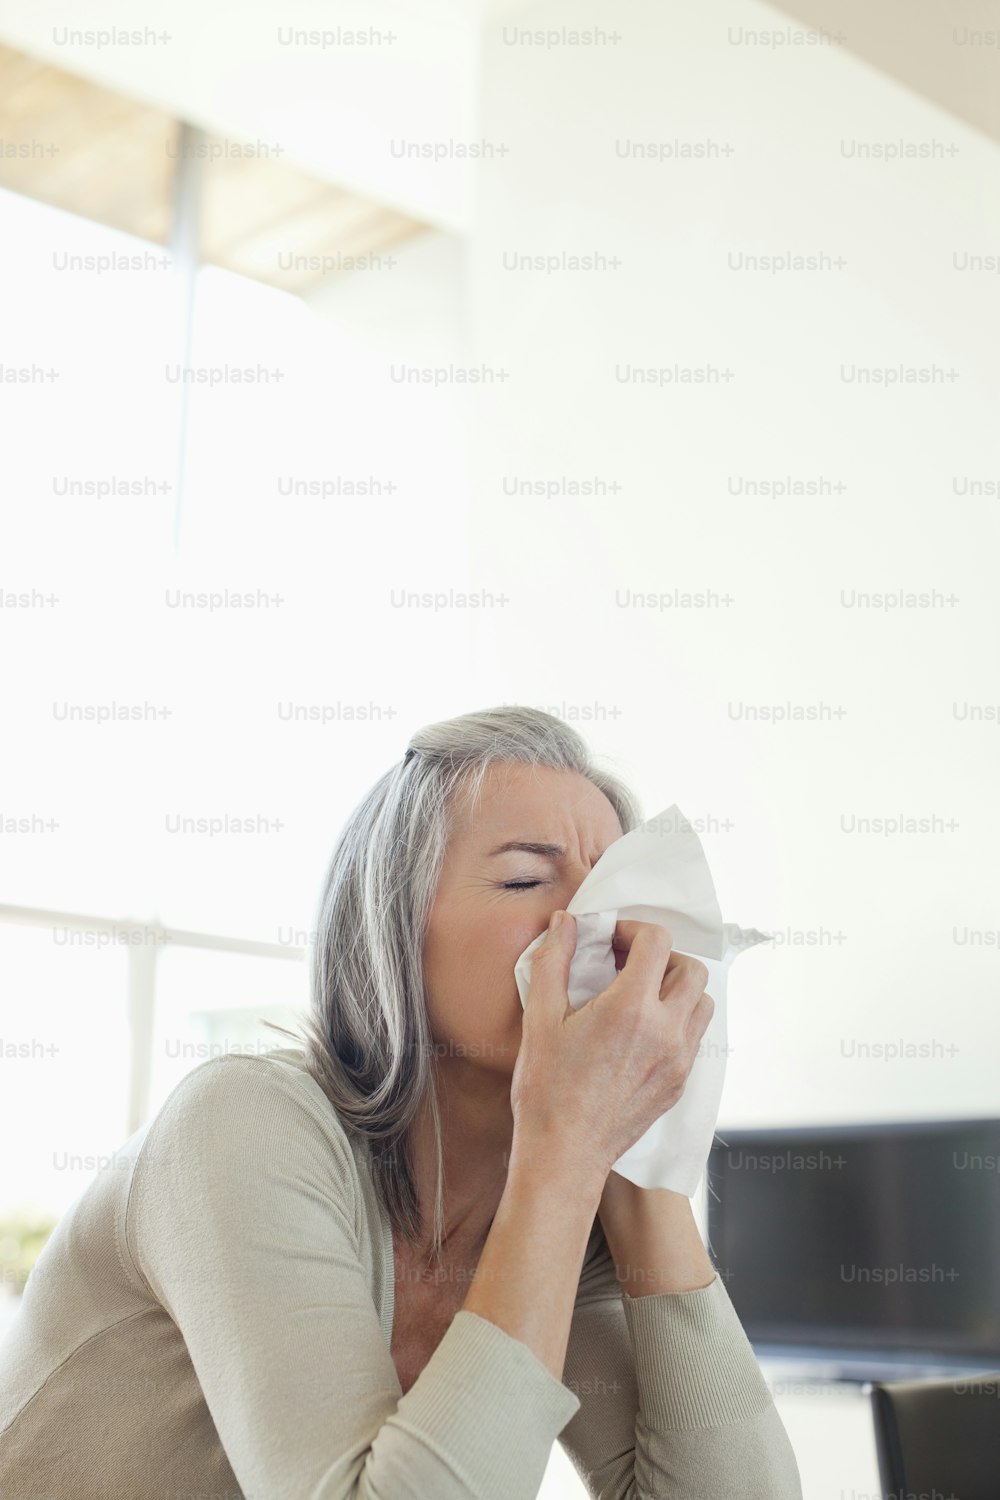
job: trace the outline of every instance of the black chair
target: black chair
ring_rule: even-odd
[[[934,1496],[934,1500],[1000,1500],[1000,1373],[941,1380],[873,1382],[870,1387],[881,1488],[887,1500],[914,1495]]]

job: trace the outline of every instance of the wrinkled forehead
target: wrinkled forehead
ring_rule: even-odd
[[[611,844],[624,832],[613,805],[605,794],[581,773],[545,767],[504,762],[490,767],[477,787],[466,783],[457,790],[451,809],[449,845],[466,852],[486,853],[506,841],[531,841],[562,846],[575,856],[581,851],[593,861]]]

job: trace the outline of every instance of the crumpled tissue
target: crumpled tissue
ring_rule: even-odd
[[[568,980],[568,1000],[575,1011],[609,987],[618,975],[611,941],[619,918],[658,923],[672,932],[674,951],[698,957],[710,971],[706,989],[716,1004],[680,1100],[662,1116],[612,1165],[615,1172],[644,1188],[668,1188],[690,1197],[695,1193],[706,1165],[717,1121],[727,1062],[727,978],[731,963],[747,948],[771,939],[768,934],[723,922],[711,873],[699,837],[676,805],[672,805],[611,844],[588,873],[565,909],[576,919],[577,940]],[[523,1009],[527,1001],[532,955],[546,936],[543,932],[522,952],[513,969]]]

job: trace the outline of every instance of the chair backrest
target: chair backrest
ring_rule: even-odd
[[[881,1488],[885,1497],[927,1496],[927,1500],[1000,1500],[1000,1373],[941,1380],[872,1382],[871,1395]]]

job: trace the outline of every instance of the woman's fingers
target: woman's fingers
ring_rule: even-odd
[[[638,986],[650,993],[655,993],[661,1001],[671,1003],[688,1026],[710,976],[707,966],[695,957],[674,952],[672,935],[658,924],[623,919],[617,923],[612,945],[619,975],[627,973]]]
[[[715,1007],[714,999],[706,992],[700,996],[688,1020],[687,1038],[696,1055],[701,1042],[713,1018]]]
[[[619,974],[619,989],[658,996],[672,955],[672,936],[665,928],[653,923],[645,923],[626,919],[617,922],[612,942]]]

